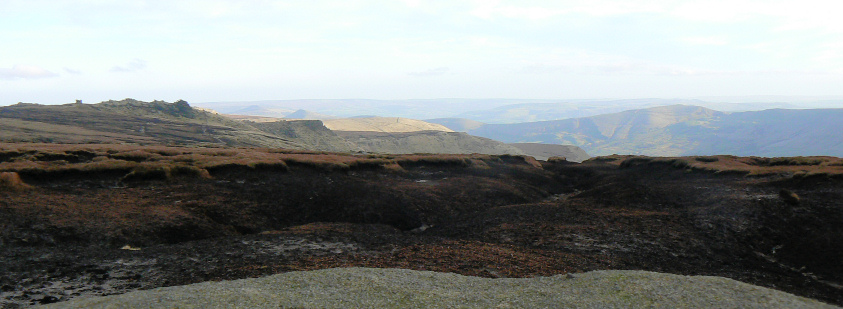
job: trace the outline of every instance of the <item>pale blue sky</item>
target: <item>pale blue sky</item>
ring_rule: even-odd
[[[755,95],[843,95],[843,3],[836,1],[601,1],[439,1],[417,0],[389,1],[244,1],[200,0],[187,1],[99,0],[63,1],[34,0],[2,0],[0,10],[0,106],[18,102],[65,103],[80,99],[91,102],[130,97],[143,100],[232,101],[284,99],[341,99],[505,98],[554,99],[726,96]]]

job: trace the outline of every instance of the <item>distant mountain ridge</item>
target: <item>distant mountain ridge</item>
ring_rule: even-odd
[[[820,155],[843,156],[843,136],[837,132],[843,132],[843,109],[786,110],[781,109],[747,112],[724,113],[697,106],[676,105],[628,111],[618,113],[573,119],[513,124],[486,124],[467,133],[512,143],[529,142],[578,145],[591,155],[626,154],[636,154],[656,156],[702,155],[727,154],[742,156],[797,156]]]
[[[707,155],[768,156],[843,156],[843,109],[776,109],[742,112],[723,112],[692,105],[662,106],[587,117],[511,124],[490,124],[466,119],[450,118],[431,119],[427,122],[413,119],[381,117],[297,121],[266,117],[242,116],[239,121],[217,113],[193,108],[186,102],[142,101],[127,99],[91,104],[44,105],[24,103],[0,107],[0,141],[75,143],[116,143],[286,148],[346,152],[425,152],[509,154],[526,154],[538,157],[567,156],[550,153],[549,148],[565,154],[568,150],[533,144],[573,145],[592,155],[626,154],[660,156]],[[503,143],[527,143],[528,150]],[[460,131],[468,134],[432,134],[428,132],[454,133],[449,130]]]
[[[146,102],[130,99],[92,104],[79,103],[59,105],[19,104],[0,108],[0,141],[9,142],[88,143],[123,143],[145,145],[161,145],[217,146],[283,148],[339,152],[402,153],[471,153],[525,155],[526,153],[518,148],[490,139],[454,132],[444,126],[413,119],[380,117],[326,120],[332,127],[328,127],[320,120],[284,120],[267,117],[243,116],[229,116],[193,108],[185,101],[170,103],[162,101]]]
[[[298,110],[283,117],[286,119],[293,119],[314,120],[320,120],[337,119],[338,117],[327,115],[301,109]]]
[[[695,100],[644,99],[643,99],[634,100],[585,101],[558,102],[548,103],[526,103],[507,105],[487,110],[464,113],[454,116],[458,118],[465,118],[492,124],[501,124],[546,121],[594,116],[644,108],[675,105],[698,105],[706,102]]]
[[[301,109],[315,113],[343,118],[355,117],[362,115],[419,119],[462,118],[492,124],[516,123],[545,121],[587,117],[638,109],[681,104],[699,106],[725,112],[756,111],[775,108],[795,109],[800,108],[824,108],[843,107],[843,97],[727,97],[721,98],[713,97],[700,99],[664,98],[614,99],[446,99],[396,100],[341,99],[278,100],[234,102],[201,102],[193,105],[213,109],[222,113],[281,118]]]

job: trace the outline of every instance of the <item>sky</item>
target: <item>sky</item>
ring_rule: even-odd
[[[759,95],[784,96],[843,96],[843,5],[837,1],[719,1],[690,1],[604,0],[574,1],[344,0],[278,1],[190,0],[186,1],[102,0],[2,0],[0,10],[0,105],[28,102],[47,104],[69,103],[79,99],[89,103],[125,98],[196,102],[301,99],[352,99],[515,98],[523,99],[674,98]]]

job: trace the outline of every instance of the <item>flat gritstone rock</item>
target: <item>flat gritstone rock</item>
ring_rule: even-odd
[[[720,277],[686,276],[640,271],[596,271],[580,274],[518,279],[495,279],[472,277],[454,274],[398,269],[337,268],[332,269],[286,273],[260,278],[204,283],[132,292],[126,294],[74,300],[45,306],[49,308],[838,308],[817,301]]]

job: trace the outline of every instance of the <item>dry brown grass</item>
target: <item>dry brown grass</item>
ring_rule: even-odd
[[[566,157],[554,156],[553,157],[549,157],[547,160],[547,162],[552,163],[564,163],[569,162]]]
[[[395,173],[403,173],[408,168],[423,167],[489,169],[489,164],[516,163],[542,169],[541,164],[531,157],[506,155],[498,156],[474,154],[422,154],[396,155],[335,153],[284,149],[150,146],[114,144],[88,144],[82,145],[15,143],[0,143],[0,171],[19,173],[24,180],[32,178],[41,181],[48,181],[55,177],[69,177],[99,174],[115,175],[120,181],[169,181],[180,177],[211,178],[215,173],[235,171],[266,170],[285,172],[298,169],[306,169],[324,172],[346,172],[358,170],[379,170]]]
[[[628,156],[614,156],[593,158],[589,162],[602,162],[617,165],[622,168],[643,165],[657,164],[670,165],[677,168],[706,171],[718,173],[731,173],[752,176],[781,175],[790,176],[795,178],[806,177],[829,176],[843,175],[843,158],[823,156],[805,157],[741,157],[726,155],[718,155],[716,156],[662,157]]]
[[[843,174],[843,159],[835,157],[778,157],[774,158],[752,157],[716,156],[719,160],[712,162],[695,162],[691,164],[694,168],[710,170],[717,172],[736,172],[745,173],[749,175],[763,175],[786,174],[792,175],[803,174],[825,174],[832,175]]]
[[[432,166],[447,168],[462,168],[487,169],[489,165],[502,162],[524,164],[537,168],[542,166],[530,157],[505,155],[499,156],[473,154],[469,155],[457,154],[364,155],[283,149],[146,146],[111,144],[62,145],[58,144],[0,143],[0,171],[17,172],[25,179],[33,174],[47,177],[51,174],[123,173],[125,179],[152,180],[168,180],[175,176],[207,177],[227,168],[262,169],[284,172],[295,169],[309,169],[327,172],[344,172],[356,170],[383,170],[389,172],[402,172],[409,168]],[[653,157],[612,155],[590,159],[586,163],[610,164],[625,167],[654,164],[668,165],[681,169],[706,171],[718,173],[734,173],[752,176],[775,175],[784,175],[792,177],[822,177],[843,175],[843,159],[834,157],[784,157],[776,158],[727,156]]]
[[[439,155],[427,154],[415,154],[413,155],[400,156],[396,158],[396,163],[403,167],[422,166],[426,165],[433,166],[457,166],[464,167],[471,166],[473,163],[472,159],[478,158],[477,156],[465,155],[437,154]]]
[[[21,191],[30,188],[30,186],[24,183],[17,172],[0,172],[0,190]]]

